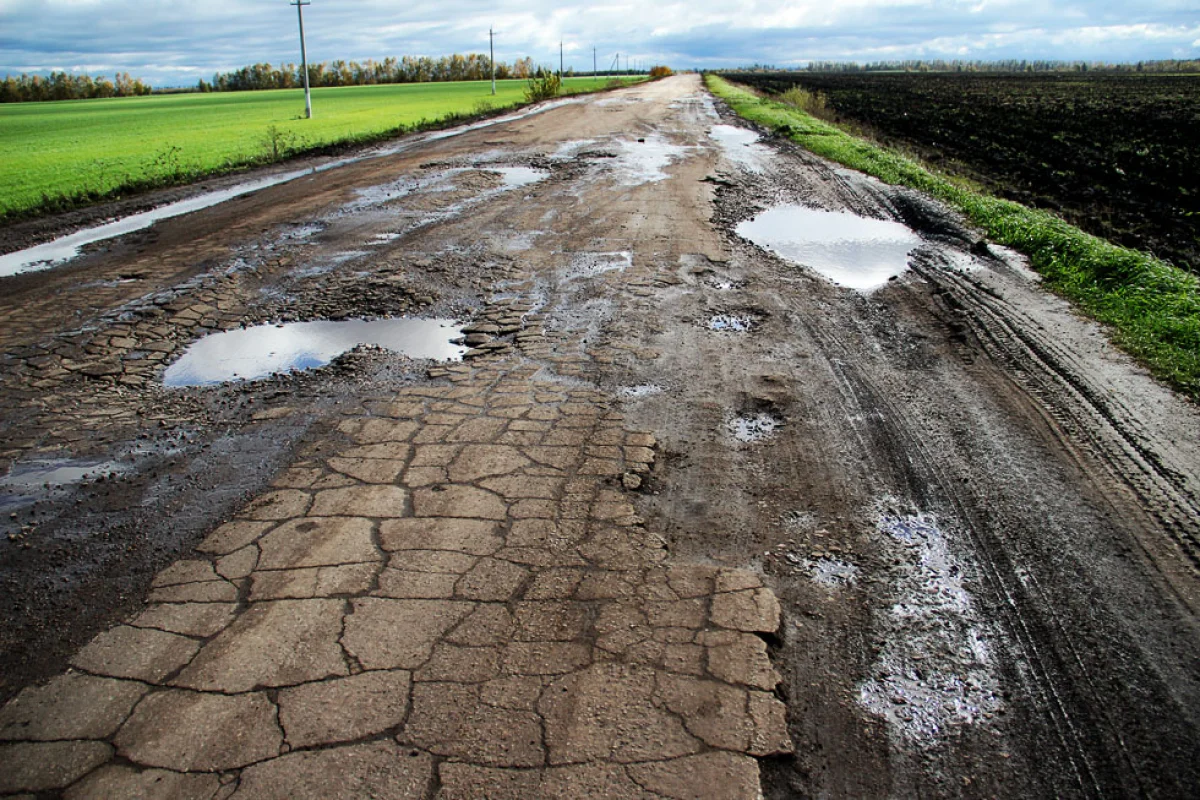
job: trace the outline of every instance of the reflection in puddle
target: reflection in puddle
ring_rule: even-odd
[[[962,564],[951,551],[946,537],[930,515],[883,516],[878,529],[895,543],[896,557],[893,603],[882,618],[879,636],[886,642],[871,671],[874,676],[860,685],[860,701],[869,711],[886,719],[893,734],[920,743],[932,744],[953,732],[954,727],[982,723],[1001,709],[1000,688],[992,669],[990,649],[985,640],[982,619],[965,585]]]
[[[486,171],[499,173],[502,178],[504,188],[508,189],[524,187],[543,180],[550,174],[545,170],[522,166],[507,166],[503,167],[487,166]]]
[[[717,141],[726,157],[750,171],[763,172],[763,160],[767,152],[761,145],[757,145],[760,139],[758,133],[745,128],[724,124],[713,126],[709,136]]]
[[[0,510],[11,511],[35,503],[39,498],[54,494],[57,489],[90,480],[113,476],[128,471],[129,466],[111,460],[91,459],[45,459],[14,463],[8,474],[0,478]]]
[[[0,479],[0,488],[9,489],[30,489],[51,487],[74,484],[89,478],[94,478],[124,472],[127,468],[115,462],[108,460],[81,460],[57,459],[42,461],[32,461],[14,464],[9,474]]]
[[[234,380],[251,380],[277,373],[317,368],[361,344],[374,345],[398,352],[413,358],[445,361],[460,360],[467,348],[452,344],[451,340],[462,336],[461,323],[447,319],[402,319],[299,322],[277,325],[266,325],[214,334],[195,342],[164,372],[164,385],[177,387],[214,384]]]
[[[624,186],[632,186],[661,181],[669,176],[664,170],[672,163],[682,158],[689,148],[671,144],[660,136],[652,135],[641,141],[622,140],[616,143],[619,149],[618,159],[614,167],[618,182]]]
[[[782,426],[782,420],[769,413],[763,411],[753,415],[749,414],[729,418],[726,423],[727,430],[733,438],[740,442],[747,443],[753,443],[762,441],[772,437],[777,429]]]
[[[907,269],[908,254],[921,243],[921,239],[902,223],[865,218],[845,212],[829,212],[797,206],[783,206],[765,212],[738,225],[736,231],[739,235],[784,258],[811,268],[838,285],[865,292],[881,287]]]

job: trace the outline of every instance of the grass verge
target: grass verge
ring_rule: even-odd
[[[503,112],[526,104],[526,80],[497,81],[497,95],[492,96],[489,81],[324,88],[313,89],[314,119],[303,119],[303,90],[290,90],[176,95],[0,105],[0,184],[0,223],[62,211],[147,190],[190,183],[201,178],[387,139],[406,133],[449,126]],[[569,78],[563,81],[562,95],[607,89],[606,78]]]
[[[741,117],[787,136],[815,154],[876,177],[888,183],[916,188],[954,207],[982,229],[991,240],[1027,255],[1047,286],[1074,303],[1088,315],[1111,328],[1113,341],[1144,364],[1154,375],[1200,403],[1200,279],[1146,253],[1121,247],[1086,233],[1047,212],[1033,209],[967,188],[913,160],[845,132],[794,107],[764,98],[709,73],[705,78],[707,87]]]

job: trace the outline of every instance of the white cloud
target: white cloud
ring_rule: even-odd
[[[497,57],[507,61],[527,56],[542,64],[556,64],[561,40],[569,66],[590,69],[592,49],[607,63],[617,51],[645,64],[663,62],[678,66],[735,66],[752,63],[799,64],[811,59],[868,60],[917,57],[1090,59],[1121,60],[1200,56],[1194,0],[980,0],[668,0],[660,5],[625,2],[589,4],[535,0],[444,0],[435,4],[404,4],[389,0],[316,0],[304,9],[309,55],[314,60],[382,58],[391,55],[437,55],[455,52],[486,52],[488,26],[497,29]],[[215,71],[262,61],[277,63],[298,60],[295,12],[284,0],[211,0],[201,5],[171,0],[0,0],[0,73],[87,65],[91,72],[129,71],[159,85],[190,83]]]

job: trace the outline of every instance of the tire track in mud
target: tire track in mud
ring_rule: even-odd
[[[1165,466],[1133,411],[1116,396],[1105,398],[1070,351],[1036,332],[1037,323],[967,273],[914,265],[913,271],[933,285],[933,298],[969,327],[977,342],[1043,419],[1066,453],[1088,471],[1087,455],[1101,462],[1109,473],[1101,483],[1131,494],[1138,509],[1151,517],[1188,562],[1193,578],[1200,560],[1197,533],[1200,516],[1186,488],[1186,476]],[[1143,768],[1129,744],[1126,728],[1140,728],[1143,739],[1153,741],[1158,732],[1139,718],[1147,713],[1125,698],[1103,690],[1076,635],[1034,570],[1019,568],[1005,552],[1004,545],[953,491],[946,498],[953,504],[987,566],[993,592],[1008,613],[1007,628],[1013,632],[1028,665],[1037,665],[1029,685],[1047,699],[1046,709],[1078,777],[1078,788],[1084,795],[1121,796],[1135,788],[1139,794],[1155,795],[1162,791],[1164,775]],[[1194,600],[1165,569],[1154,575],[1181,604],[1194,610]],[[909,436],[909,446],[932,474],[940,473],[936,461],[916,437]],[[1151,529],[1136,538],[1145,553],[1161,570],[1161,548],[1143,538],[1156,533]],[[1142,654],[1125,651],[1123,661],[1145,662]],[[1155,672],[1150,664],[1140,663],[1143,676]],[[1175,789],[1186,793],[1186,784],[1176,784]],[[1170,691],[1159,690],[1161,703]],[[942,478],[942,487],[953,485]]]
[[[1099,790],[1078,728],[1068,710],[1044,650],[1051,637],[1034,621],[1030,620],[1019,610],[1029,605],[1010,560],[983,532],[970,509],[975,505],[973,498],[963,498],[955,485],[959,483],[939,468],[936,456],[922,443],[930,437],[903,407],[888,400],[888,392],[879,388],[866,372],[855,366],[856,354],[832,330],[805,323],[804,335],[815,341],[842,390],[841,403],[846,410],[863,445],[862,451],[873,455],[879,472],[897,495],[924,510],[948,510],[957,527],[966,530],[977,562],[995,600],[989,605],[1008,610],[1005,627],[1021,651],[1021,659],[1033,669],[1035,679],[1030,686],[1039,704],[1048,711],[1057,737],[1067,754],[1076,785],[1085,795]],[[793,301],[791,309],[799,319],[805,305]]]
[[[998,363],[1005,364],[1015,381],[1042,404],[1058,425],[1070,430],[1059,437],[1065,446],[1076,447],[1074,439],[1083,438],[1091,453],[1107,464],[1113,484],[1126,487],[1172,538],[1179,551],[1189,560],[1193,575],[1200,574],[1200,497],[1187,486],[1188,476],[1165,463],[1161,453],[1147,441],[1150,437],[1134,411],[1115,394],[1107,394],[1087,377],[1071,353],[1035,331],[1037,324],[967,274],[914,265],[913,271],[936,286],[951,313],[966,321],[979,343]],[[1196,599],[1182,594],[1180,598],[1195,610]]]

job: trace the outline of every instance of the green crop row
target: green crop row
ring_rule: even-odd
[[[409,131],[449,124],[521,105],[526,101],[526,80],[497,81],[497,95],[491,96],[489,81],[318,88],[313,90],[314,119],[304,119],[303,90],[289,90],[173,95],[0,105],[0,217],[0,221],[60,210],[145,189],[185,183],[203,177],[276,161],[299,154],[378,140]],[[608,84],[605,78],[569,78],[563,81],[563,94],[599,90]]]
[[[1034,269],[1043,276],[1045,285],[1073,302],[1088,315],[1110,327],[1114,342],[1147,366],[1158,377],[1195,400],[1200,400],[1200,279],[1146,253],[1121,247],[1086,233],[1051,214],[978,192],[935,172],[916,161],[842,131],[795,108],[763,98],[711,74],[706,76],[707,86],[743,118],[783,134],[818,155],[891,183],[918,189],[961,211],[993,241],[1027,254]]]

